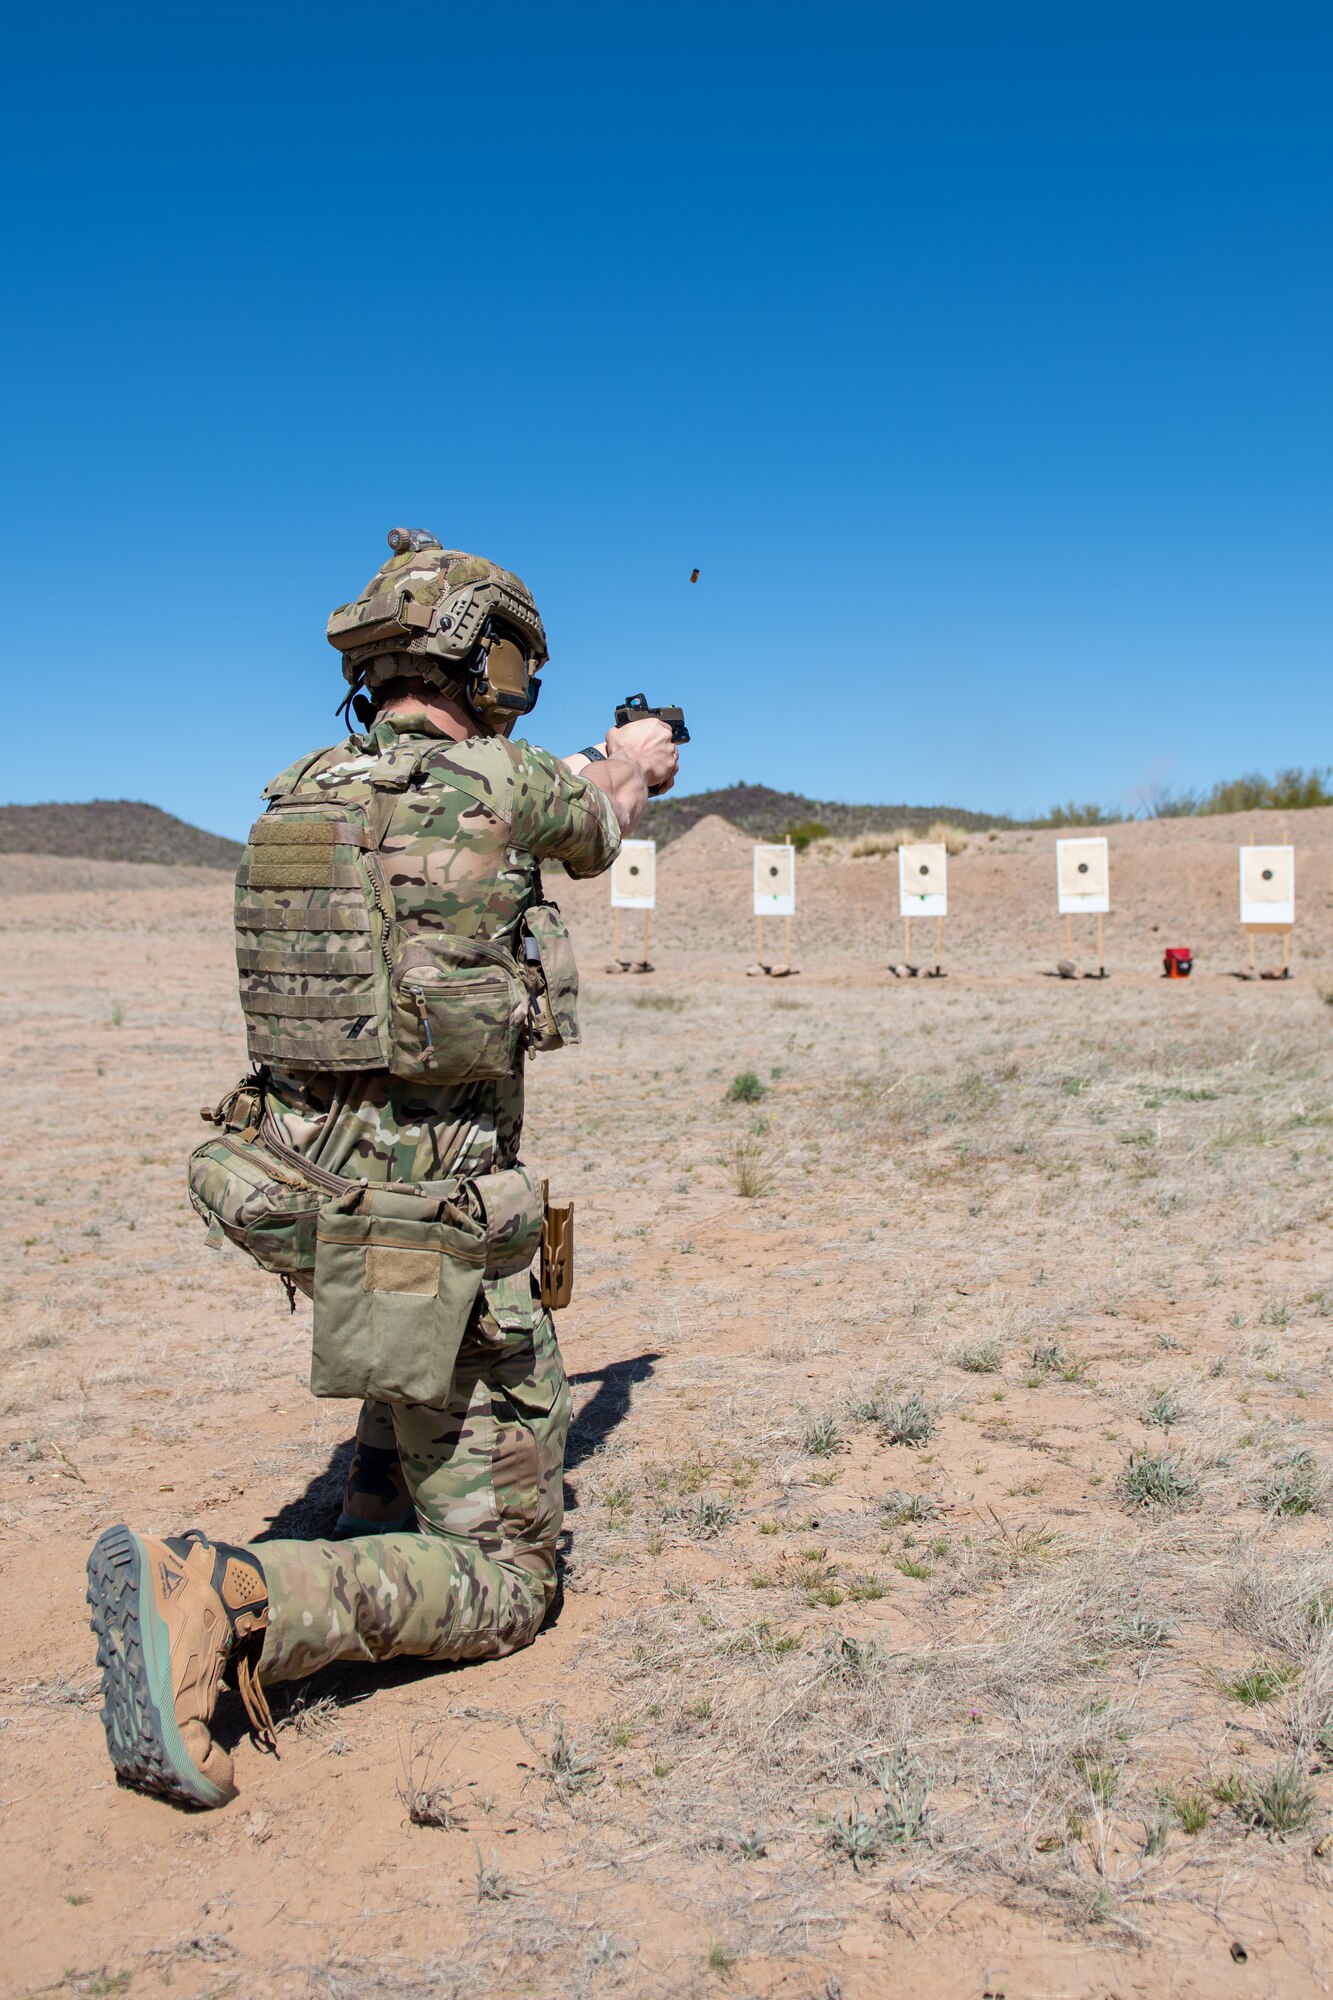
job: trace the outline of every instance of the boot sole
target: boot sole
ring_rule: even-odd
[[[330,1539],[340,1540],[394,1535],[418,1531],[418,1517],[414,1507],[397,1520],[374,1522],[366,1521],[348,1514],[344,1509],[330,1533]]]
[[[176,1720],[168,1633],[153,1600],[151,1586],[144,1586],[144,1548],[139,1538],[123,1523],[106,1530],[95,1545],[87,1565],[89,1603],[104,1696],[101,1715],[111,1760],[122,1782],[193,1807],[217,1807],[235,1796],[234,1790],[223,1790],[200,1772],[186,1752]]]

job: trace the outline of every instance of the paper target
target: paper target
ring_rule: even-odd
[[[901,845],[898,851],[899,865],[900,911],[903,916],[943,916],[947,914],[947,849],[943,843],[926,842]]]
[[[1243,925],[1289,925],[1295,922],[1294,865],[1294,846],[1247,846],[1240,849],[1240,920]]]
[[[795,850],[791,845],[759,844],[754,848],[754,915],[759,916],[790,916],[795,914]]]
[[[1106,836],[1057,840],[1058,914],[1104,914],[1110,911],[1109,878],[1109,844]]]
[[[611,870],[611,908],[616,909],[654,910],[655,906],[655,841],[626,839],[623,843]]]

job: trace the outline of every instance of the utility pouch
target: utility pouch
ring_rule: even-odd
[[[485,1228],[487,1251],[485,1275],[488,1280],[508,1277],[529,1270],[543,1238],[544,1195],[524,1166],[520,1166],[476,1178],[465,1184],[465,1191],[474,1196]]]
[[[208,1241],[216,1246],[227,1240],[249,1253],[266,1272],[287,1276],[310,1271],[315,1263],[317,1217],[324,1194],[274,1159],[254,1138],[251,1126],[242,1132],[227,1131],[202,1143],[190,1156],[188,1172],[191,1205],[208,1225]]]
[[[478,1297],[487,1260],[486,1228],[439,1191],[359,1186],[326,1202],[318,1217],[311,1386],[315,1396],[364,1399],[443,1406],[450,1393],[458,1350]]]
[[[393,1073],[401,1078],[440,1084],[458,1084],[506,1077],[515,1069],[529,997],[515,960],[503,948],[487,940],[462,938],[443,933],[406,944],[399,954],[390,983]]]
[[[549,1184],[544,1181],[542,1190],[544,1211],[541,1241],[540,1298],[542,1306],[553,1311],[567,1306],[572,1299],[574,1266],[573,1204],[552,1205],[549,1200]]]
[[[573,944],[557,904],[542,901],[529,907],[522,919],[524,974],[531,995],[525,1043],[533,1051],[545,1051],[580,1042],[577,1003],[579,982]]]

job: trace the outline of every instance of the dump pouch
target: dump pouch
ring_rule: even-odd
[[[545,1051],[580,1042],[577,1003],[579,981],[572,940],[557,904],[539,901],[525,912],[522,921],[524,973],[531,994],[525,1045],[533,1051]]]
[[[247,1252],[265,1271],[286,1276],[310,1272],[315,1265],[317,1215],[324,1195],[273,1158],[264,1147],[242,1134],[229,1131],[206,1141],[191,1154],[188,1170],[190,1201],[209,1228],[208,1242],[218,1244],[225,1238]]]
[[[479,1295],[487,1260],[486,1229],[452,1200],[429,1191],[358,1186],[326,1202],[318,1217],[311,1386],[314,1395],[441,1406],[449,1398],[458,1350]]]

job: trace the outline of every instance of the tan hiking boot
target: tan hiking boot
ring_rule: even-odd
[[[210,1726],[226,1666],[235,1661],[238,1688],[257,1736],[272,1746],[272,1721],[255,1673],[268,1616],[268,1589],[259,1560],[243,1547],[213,1543],[197,1530],[165,1540],[138,1535],[122,1524],[103,1532],[88,1561],[88,1593],[104,1695],[102,1717],[110,1755],[121,1781],[193,1806],[219,1806],[235,1795],[231,1755],[212,1739]]]

